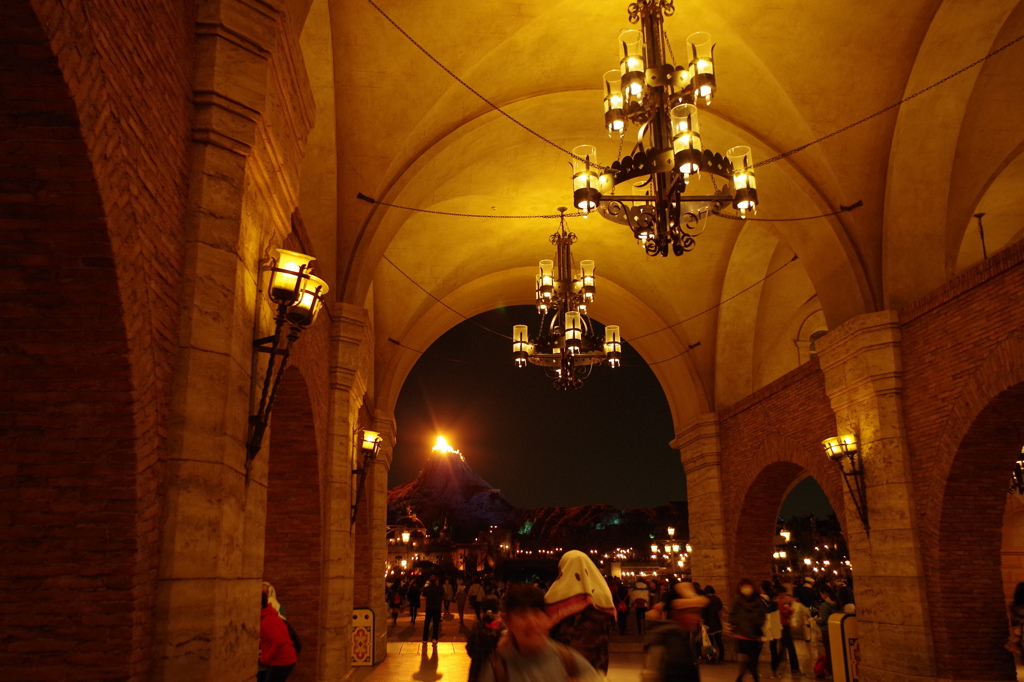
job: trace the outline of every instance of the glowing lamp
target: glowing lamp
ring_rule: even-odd
[[[583,260],[580,262],[581,272],[581,292],[584,299],[588,303],[593,301],[596,288],[595,269],[595,262],[592,260]]]
[[[585,214],[596,208],[601,196],[599,188],[598,169],[596,165],[596,148],[591,145],[579,145],[573,149],[573,173],[574,205]]]
[[[528,361],[531,347],[529,343],[527,325],[515,325],[513,329],[513,345],[514,359],[516,367],[525,367]]]
[[[822,443],[828,457],[832,460],[837,462],[841,460],[845,457],[853,455],[857,452],[857,444],[855,436],[851,434],[848,434],[825,439]]]
[[[640,30],[623,30],[619,36],[620,50],[621,54],[620,59],[621,89],[628,102],[642,101],[645,82],[645,67],[643,55],[643,36]]]
[[[625,127],[625,120],[623,108],[624,100],[621,88],[621,79],[619,70],[610,70],[604,74],[605,90],[605,124],[610,136],[621,136]]]
[[[615,325],[609,325],[605,327],[605,338],[604,349],[608,363],[611,368],[619,367],[621,362],[621,342],[619,326]]]
[[[668,534],[670,538],[674,536],[675,532],[675,528],[670,526],[671,527],[667,527],[667,534]]]
[[[702,146],[697,115],[697,106],[690,104],[680,104],[671,109],[670,113],[675,169],[685,177],[700,171],[701,167]]]
[[[361,448],[364,452],[376,454],[378,452],[382,439],[379,432],[370,430],[363,430],[360,445]]]
[[[749,211],[755,211],[758,202],[754,169],[749,146],[737,146],[727,150],[727,157],[733,167],[733,172],[732,176],[734,189],[733,207],[737,209],[742,215]]]
[[[270,282],[268,290],[268,295],[273,302],[278,304],[295,302],[299,299],[302,289],[300,282],[306,278],[313,257],[300,253],[283,249],[277,249],[277,256],[270,269]]]
[[[692,34],[687,38],[687,42],[691,59],[689,66],[691,83],[696,97],[704,99],[705,104],[709,104],[715,91],[715,79],[713,57],[714,45],[711,41],[711,36],[706,32],[697,32]]]
[[[565,327],[564,331],[566,352],[572,354],[578,353],[581,347],[583,334],[581,313],[577,311],[567,311],[564,316],[564,323]]]
[[[312,324],[322,306],[324,296],[328,291],[328,286],[322,279],[308,274],[301,278],[299,295],[296,301],[288,306],[285,315],[288,321],[295,325],[303,327]]]
[[[537,291],[538,306],[542,303],[546,306],[551,301],[554,291],[553,266],[553,261],[549,259],[544,259],[539,262],[540,273],[537,280],[538,284]]]

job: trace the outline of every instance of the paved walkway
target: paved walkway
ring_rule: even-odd
[[[476,621],[472,614],[466,615],[464,624],[460,626],[457,616],[444,617],[438,644],[422,643],[422,616],[418,617],[415,624],[411,624],[407,613],[400,617],[396,626],[389,623],[388,657],[376,667],[357,668],[352,682],[403,682],[411,680],[418,682],[463,682],[467,679],[470,660],[465,650],[466,637]],[[624,637],[614,633],[610,646],[610,667],[607,682],[639,682],[643,658],[642,639],[635,631],[635,623],[630,623],[630,629]],[[702,682],[730,682],[736,679],[738,663],[701,666]],[[807,643],[798,640],[797,648],[803,670],[810,671],[812,661]],[[770,681],[769,655],[766,647],[761,657],[761,677]],[[791,679],[785,660],[779,670],[784,673],[784,679]]]

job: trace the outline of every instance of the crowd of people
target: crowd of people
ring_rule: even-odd
[[[524,658],[513,621],[527,637],[538,638],[540,629],[551,645],[543,647],[545,666],[556,672],[577,671],[568,678],[587,677],[590,669],[606,675],[609,664],[609,640],[613,633],[643,635],[645,654],[643,682],[688,682],[699,679],[699,664],[722,664],[726,640],[733,640],[737,663],[737,681],[747,676],[759,681],[759,665],[767,642],[769,675],[779,678],[784,664],[793,678],[802,674],[796,641],[805,641],[815,669],[806,674],[831,678],[832,653],[828,638],[829,616],[840,611],[853,612],[852,580],[807,578],[788,585],[776,578],[759,582],[740,580],[732,597],[722,600],[714,586],[657,577],[630,581],[604,577],[586,554],[573,549],[562,556],[555,581],[521,584],[492,579],[426,575],[397,580],[388,587],[387,600],[394,625],[406,606],[410,624],[415,624],[423,605],[423,642],[438,641],[437,624],[445,614],[464,624],[467,604],[474,617],[465,648],[471,659],[469,682],[516,682],[517,672],[529,667],[529,655]],[[542,603],[543,617],[529,613]],[[581,667],[575,657],[580,657],[587,667]]]

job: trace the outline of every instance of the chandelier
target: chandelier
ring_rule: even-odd
[[[564,390],[582,388],[583,379],[588,377],[594,366],[606,362],[612,368],[620,366],[621,342],[618,326],[606,326],[603,340],[598,337],[587,314],[587,305],[594,300],[595,291],[594,260],[581,260],[576,271],[570,246],[577,241],[576,235],[566,229],[564,213],[567,209],[561,206],[560,229],[550,237],[550,242],[556,246],[556,260],[541,260],[536,278],[536,303],[540,319],[539,332],[530,338],[527,325],[515,325],[513,329],[514,362],[517,367],[524,367],[529,363],[546,368],[555,388]]]
[[[605,124],[610,136],[622,138],[633,125],[637,140],[631,152],[608,167],[597,165],[596,149],[589,144],[573,148],[573,204],[585,214],[597,209],[604,218],[627,226],[648,255],[680,255],[694,248],[700,222],[730,204],[742,217],[756,209],[758,201],[750,147],[734,146],[724,156],[702,146],[697,103],[710,104],[716,88],[711,35],[700,31],[687,37],[687,64],[677,66],[666,62],[672,52],[663,28],[663,16],[675,13],[673,0],[637,0],[629,5],[629,21],[640,24],[640,30],[623,30],[619,37],[620,67],[604,73]]]

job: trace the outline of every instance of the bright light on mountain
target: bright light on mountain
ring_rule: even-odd
[[[443,436],[438,436],[435,446],[433,447],[432,452],[448,454],[454,454],[458,452],[453,448],[450,445]]]

